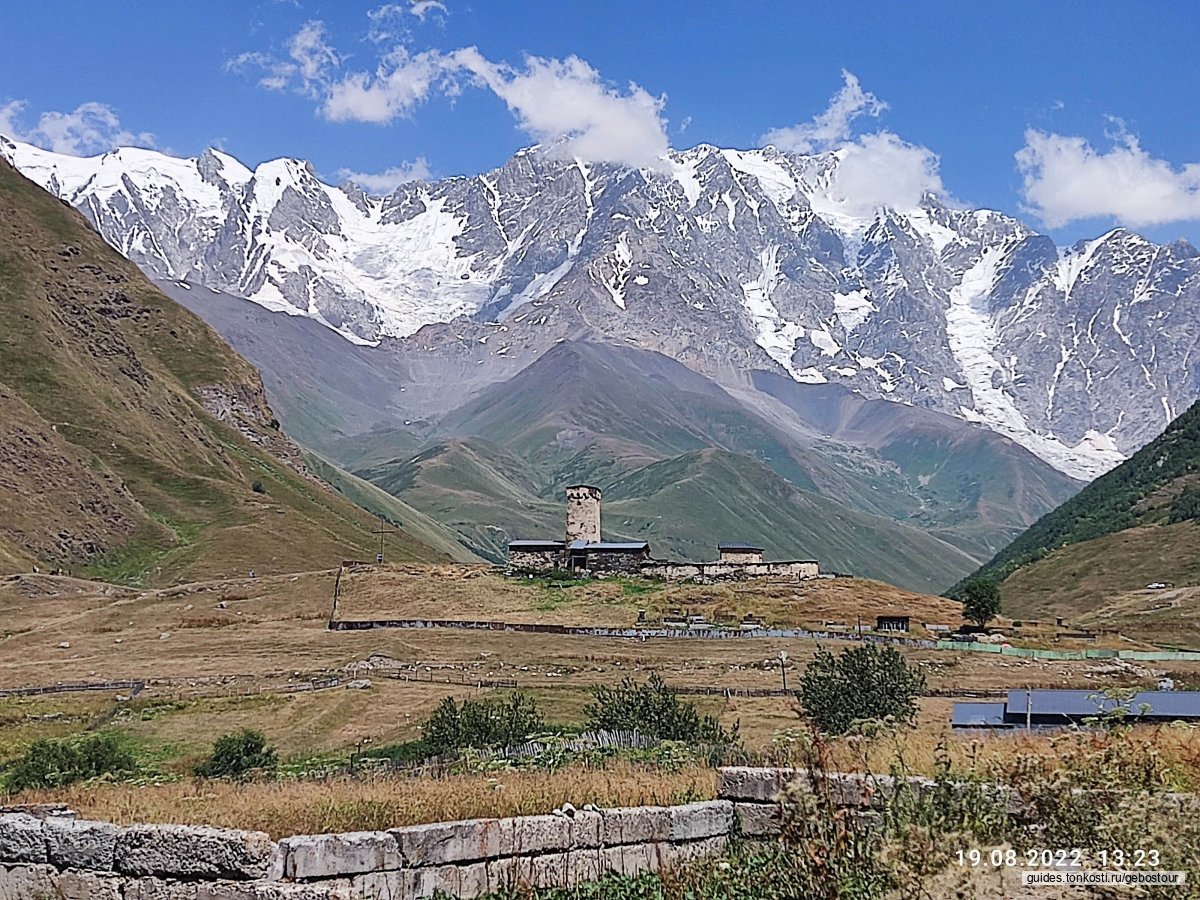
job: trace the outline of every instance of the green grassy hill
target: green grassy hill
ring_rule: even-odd
[[[972,576],[1004,580],[1018,569],[1042,559],[1061,548],[1101,538],[1134,527],[1163,525],[1195,519],[1200,510],[1197,499],[1200,488],[1200,402],[1179,417],[1157,438],[1120,465],[1091,483],[1075,496],[1043,517],[990,560]],[[1168,530],[1158,533],[1163,537],[1173,533]]]
[[[342,557],[371,554],[377,520],[305,472],[298,448],[282,434],[266,402],[257,372],[198,318],[166,297],[90,228],[83,218],[0,161],[0,568],[11,571],[38,563],[120,581],[157,583],[254,570],[265,573],[335,565]],[[396,557],[430,561],[446,557],[406,533],[393,538]]]
[[[847,391],[810,393],[811,386],[757,379],[745,396],[733,394],[661,353],[567,340],[506,381],[488,388],[467,404],[440,417],[432,436],[420,450],[400,438],[394,454],[387,453],[391,433],[382,430],[360,437],[354,472],[455,530],[476,553],[500,561],[510,538],[558,535],[562,529],[562,487],[583,481],[605,489],[607,533],[616,538],[645,537],[661,557],[709,559],[722,539],[763,541],[774,558],[817,558],[829,568],[884,579],[918,590],[941,590],[967,572],[1044,509],[1070,495],[1078,486],[1008,440],[949,418],[883,401],[868,401]]]
[[[714,560],[719,540],[761,541],[771,559],[817,558],[825,569],[884,579],[915,590],[944,585],[976,565],[974,559],[953,545],[908,526],[848,508],[811,491],[802,490],[760,462],[741,454],[708,448],[642,464],[606,458],[607,465],[583,465],[572,475],[563,474],[558,488],[541,488],[537,472],[525,460],[478,438],[462,438],[434,447],[404,463],[385,464],[358,473],[456,530],[468,546],[481,556],[503,561],[510,538],[561,538],[565,522],[561,485],[584,479],[604,490],[603,529],[607,539],[648,540],[657,558]]]
[[[1156,610],[1149,597],[1141,610],[1122,595],[1146,589],[1147,584],[1165,582],[1181,587],[1200,583],[1200,402],[1176,419],[1161,435],[1121,465],[1092,482],[1076,496],[1042,518],[969,578],[990,578],[1000,581],[1006,613],[1031,617],[1054,614],[1082,617],[1094,622],[1106,606],[1117,601],[1128,617],[1144,616]],[[1177,624],[1187,616],[1185,608],[1176,608]]]

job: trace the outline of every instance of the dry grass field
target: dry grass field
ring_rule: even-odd
[[[503,812],[546,811],[563,800],[615,804],[712,793],[711,771],[689,767],[673,774],[626,767],[568,769],[550,776],[507,773],[439,779],[377,779],[240,786],[193,782],[187,775],[218,735],[249,727],[263,731],[285,761],[312,760],[419,738],[419,726],[443,698],[480,696],[480,679],[510,679],[536,699],[549,723],[580,724],[591,686],[659,672],[669,684],[687,688],[779,688],[779,650],[787,650],[790,688],[817,647],[813,641],[773,639],[624,639],[451,629],[332,631],[327,629],[335,572],[321,571],[141,591],[43,575],[12,576],[0,582],[0,689],[78,681],[145,680],[147,688],[133,700],[120,691],[0,697],[0,766],[38,737],[61,737],[109,726],[120,730],[158,770],[182,781],[154,786],[104,785],[56,792],[86,814],[119,820],[146,819],[246,823],[246,809],[262,810],[254,821],[277,833]],[[502,578],[483,567],[443,566],[421,570],[400,566],[343,579],[340,618],[472,618],[629,625],[643,608],[651,619],[674,607],[716,618],[760,615],[772,624],[805,625],[906,611],[918,621],[950,618],[950,602],[851,578],[789,585],[667,586],[609,582],[558,588]],[[1200,665],[1175,663],[1150,668],[1107,662],[1047,662],[979,654],[905,649],[936,690],[993,690],[1027,685],[1089,687],[1148,684],[1165,671],[1185,687],[1200,683]],[[801,724],[793,698],[717,696],[692,697],[701,711],[740,725],[744,745],[756,759],[775,752]],[[982,752],[1011,753],[1022,746],[1009,738],[985,741],[981,750],[949,733],[950,698],[923,698],[918,729],[905,739],[913,767],[928,771],[940,741],[963,761]],[[282,689],[326,677],[369,680],[370,686],[285,693]],[[1174,740],[1166,753],[1196,768],[1200,750],[1189,732]],[[884,747],[865,759],[846,749],[839,766],[882,765]]]

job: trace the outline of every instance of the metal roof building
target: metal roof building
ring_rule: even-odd
[[[958,702],[954,706],[951,725],[956,728],[1001,728],[1052,727],[1086,724],[1086,720],[1123,710],[1126,717],[1138,723],[1153,724],[1175,721],[1200,721],[1200,691],[1142,691],[1127,699],[1112,698],[1100,691],[1076,690],[1037,690],[1015,689],[1009,691],[1003,703]]]

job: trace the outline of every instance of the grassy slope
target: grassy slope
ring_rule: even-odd
[[[1156,524],[1164,518],[1163,509],[1200,474],[1200,402],[1179,417],[1158,437],[1119,466],[1094,481],[1074,497],[1043,517],[975,573],[972,577],[989,577],[1003,580],[1019,568],[1034,562],[1065,546],[1104,537],[1140,525]]]
[[[311,478],[300,475],[264,447],[286,455],[295,449],[273,429],[256,371],[200,320],[165,297],[73,212],[0,161],[0,406],[4,433],[0,453],[0,536],[18,552],[0,550],[0,563],[9,569],[26,567],[21,555],[119,580],[159,582],[250,569],[263,572],[305,568],[370,551],[375,520]],[[239,411],[226,425],[209,415],[196,397],[199,388],[215,388],[239,400]],[[411,559],[433,559],[441,556],[404,534],[396,541],[398,554]]]
[[[942,470],[950,463],[908,461],[911,477],[889,460],[859,452],[842,459],[831,448],[803,445],[702,376],[661,355],[585,343],[561,344],[512,379],[443,418],[440,427],[452,436],[416,454],[357,467],[355,472],[456,530],[474,551],[493,560],[504,559],[506,542],[515,537],[558,536],[562,529],[562,486],[576,482],[594,483],[606,491],[606,535],[651,540],[657,556],[710,559],[719,540],[761,540],[775,558],[817,558],[829,568],[883,578],[917,589],[941,589],[972,569],[980,558],[943,534],[931,536],[919,528],[947,518],[914,519],[936,499],[917,497],[925,469]],[[969,438],[984,433],[963,427]],[[967,477],[958,471],[942,480]]]
[[[1075,497],[1041,519],[971,577],[992,577],[1002,580],[1002,597],[1007,614],[1032,618],[1066,614],[1080,623],[1112,627],[1160,641],[1171,641],[1169,622],[1186,633],[1200,633],[1194,597],[1163,606],[1144,586],[1154,582],[1171,582],[1180,586],[1200,584],[1200,524],[1194,521],[1170,522],[1181,493],[1200,484],[1200,407],[1198,403],[1180,417],[1160,436],[1120,466],[1093,482]]]
[[[315,454],[305,451],[304,458],[307,466],[324,481],[354,504],[398,527],[427,546],[457,562],[481,562],[481,558],[463,546],[449,529],[384,490],[349,473]]]
[[[974,566],[974,560],[952,545],[888,519],[851,510],[813,492],[800,490],[758,461],[727,451],[706,449],[636,465],[602,467],[581,465],[559,484],[582,478],[597,484],[605,491],[604,534],[611,539],[648,539],[657,557],[713,559],[719,540],[761,541],[772,558],[817,558],[826,569],[888,580],[915,590],[939,589]],[[503,560],[508,540],[519,537],[560,537],[563,529],[563,499],[538,493],[538,474],[521,459],[475,438],[443,444],[402,465],[386,465],[358,473],[456,529],[475,552],[495,560]]]

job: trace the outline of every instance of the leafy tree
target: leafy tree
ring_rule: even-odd
[[[423,727],[423,742],[432,753],[445,753],[467,748],[507,747],[522,743],[545,728],[544,720],[534,700],[521,692],[514,692],[505,700],[464,700],[460,707],[452,698],[446,698],[429,717]]]
[[[627,677],[615,688],[596,686],[592,688],[593,700],[585,709],[588,728],[594,730],[633,730],[648,736],[667,740],[724,745],[737,743],[739,727],[724,729],[716,718],[710,715],[700,716],[694,705],[680,700],[676,691],[665,684],[658,674],[654,672],[645,684],[639,684],[631,677]]]
[[[962,591],[965,618],[983,627],[992,619],[998,615],[1001,609],[1001,599],[998,585],[994,580],[987,578],[979,578],[966,583]]]
[[[888,719],[911,724],[917,714],[917,698],[925,691],[925,679],[920,671],[908,665],[901,654],[894,648],[868,642],[846,650],[838,657],[820,647],[801,677],[801,686],[796,695],[807,714],[821,731],[831,734],[845,734],[859,721]]]
[[[35,741],[13,765],[5,779],[5,789],[15,792],[25,789],[40,789],[57,787],[92,778],[136,771],[138,765],[133,753],[113,734],[99,734],[89,736],[80,741],[46,739]]]
[[[211,757],[194,767],[195,774],[204,777],[244,778],[255,771],[273,772],[278,764],[277,750],[267,744],[266,738],[261,732],[247,728],[239,732],[226,734],[215,740]]]
[[[1189,488],[1180,493],[1173,503],[1170,511],[1169,522],[1173,524],[1191,520],[1200,520],[1200,486]]]

